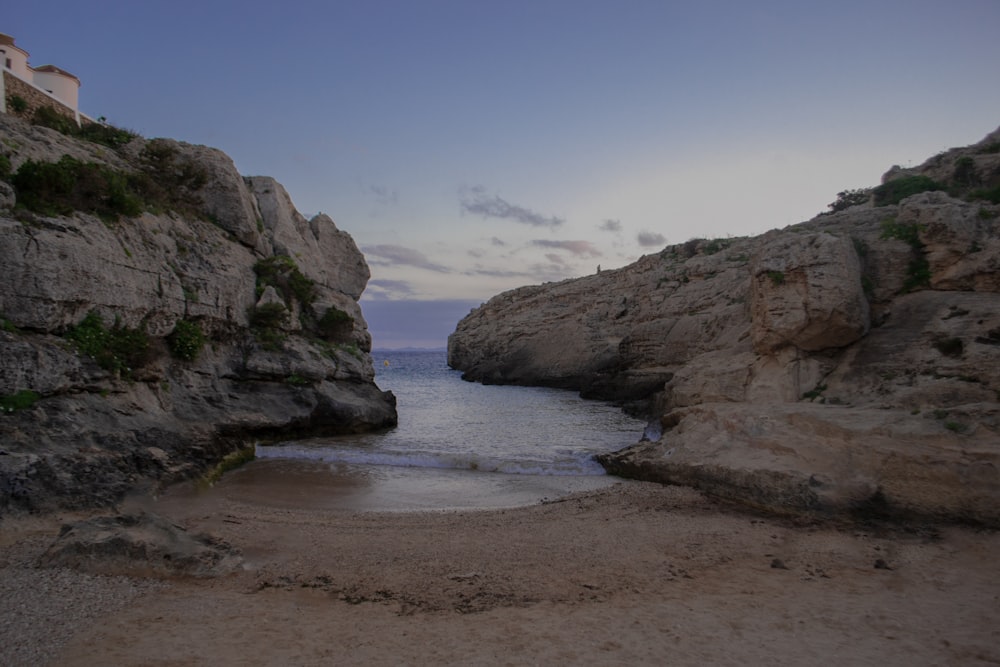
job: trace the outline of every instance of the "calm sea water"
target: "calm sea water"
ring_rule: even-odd
[[[448,368],[445,352],[374,352],[378,387],[396,394],[399,423],[395,429],[382,433],[293,441],[257,448],[259,459],[300,459],[352,466],[447,470],[508,475],[585,477],[606,474],[592,458],[594,454],[617,450],[639,441],[645,424],[611,405],[579,398],[575,392],[542,388],[483,385],[462,381],[460,372]]]

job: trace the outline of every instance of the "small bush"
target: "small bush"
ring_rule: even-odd
[[[83,162],[65,154],[57,163],[30,161],[23,163],[11,180],[16,192],[18,205],[39,214],[53,216],[68,215],[75,211],[81,211],[98,215],[105,219],[117,219],[122,215],[133,217],[141,214],[143,209],[142,200],[130,189],[128,175],[99,164]]]
[[[855,189],[847,190],[837,193],[837,197],[836,201],[828,205],[829,213],[838,212],[849,208],[855,206],[867,203],[871,198],[872,192],[872,188]]]
[[[8,108],[12,111],[18,114],[24,113],[28,107],[28,102],[22,97],[18,95],[10,95],[7,100]]]
[[[282,328],[288,323],[288,311],[281,303],[268,303],[251,309],[249,316],[251,328],[256,339],[267,350],[276,351],[280,350],[286,337]]]
[[[960,434],[965,432],[968,428],[967,426],[961,423],[953,421],[946,421],[944,424],[945,428],[955,433]]]
[[[1000,185],[989,188],[983,188],[975,190],[969,193],[969,198],[975,200],[986,200],[994,204],[1000,204]]]
[[[186,320],[179,320],[175,325],[174,331],[167,337],[167,343],[172,355],[176,358],[186,361],[194,361],[205,344],[205,337],[198,323]]]
[[[312,381],[302,376],[293,373],[285,378],[285,383],[294,386],[307,386],[312,384]]]
[[[5,154],[0,154],[0,180],[8,181],[11,174],[12,167],[9,156]]]
[[[47,127],[67,135],[73,135],[79,130],[75,121],[60,113],[53,106],[44,106],[36,109],[32,117],[32,123],[40,126]]]
[[[315,282],[302,274],[294,260],[290,257],[282,255],[276,255],[260,261],[254,266],[254,270],[257,275],[257,291],[261,294],[266,286],[273,286],[281,293],[287,305],[291,305],[292,299],[296,297],[307,311],[311,306],[316,296]]]
[[[253,308],[250,314],[250,323],[252,327],[261,328],[279,328],[285,326],[288,321],[288,311],[282,304],[276,303],[267,303]]]
[[[352,335],[354,322],[353,318],[345,312],[333,307],[329,307],[317,324],[318,333],[323,337],[331,340],[338,341]]]
[[[33,124],[53,129],[63,134],[107,146],[116,150],[139,136],[134,132],[102,123],[92,123],[88,122],[79,127],[75,120],[60,113],[51,106],[44,106],[35,110],[31,120]]]
[[[85,140],[104,145],[117,150],[118,148],[127,144],[139,136],[134,132],[103,123],[85,123],[72,134],[75,136]]]
[[[969,187],[977,185],[982,181],[977,171],[974,159],[968,156],[964,156],[956,161],[953,173],[952,178],[956,185],[964,187]]]
[[[768,271],[767,276],[771,281],[774,286],[779,286],[785,283],[785,276],[783,272],[779,271]]]
[[[210,487],[220,480],[225,473],[238,468],[254,460],[256,456],[254,443],[230,453],[226,456],[213,468],[202,477],[199,486],[206,487]]]
[[[36,392],[29,390],[21,390],[11,395],[0,397],[0,412],[9,413],[19,410],[30,408],[38,401],[40,397]]]
[[[896,239],[906,242],[913,250],[915,255],[908,265],[907,278],[903,286],[903,291],[908,292],[920,287],[930,285],[931,275],[930,265],[924,254],[924,245],[919,236],[921,226],[914,223],[897,223],[895,218],[888,218],[882,222],[882,230],[881,239]]]
[[[943,190],[947,189],[943,185],[924,175],[916,175],[914,176],[906,176],[889,181],[876,187],[872,191],[875,206],[897,205],[905,198],[922,192]]]
[[[151,344],[148,336],[143,330],[124,327],[117,323],[110,329],[105,327],[102,318],[96,311],[92,311],[81,322],[66,333],[66,338],[74,342],[79,352],[93,358],[103,369],[130,379],[134,370],[142,367],[151,360]]]

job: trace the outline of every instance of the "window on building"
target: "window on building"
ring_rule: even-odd
[[[5,66],[8,70],[12,68],[12,62],[10,58],[6,58],[5,61]]]

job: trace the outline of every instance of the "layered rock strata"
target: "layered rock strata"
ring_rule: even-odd
[[[893,169],[866,202],[753,238],[695,239],[643,258],[624,268],[552,284],[520,288],[494,297],[460,322],[449,340],[449,363],[468,379],[489,383],[539,384],[579,390],[585,396],[617,401],[652,417],[645,441],[600,459],[609,471],[626,476],[695,486],[722,497],[778,512],[906,514],[1000,524],[1000,207],[989,199],[1000,183],[1000,130],[973,146],[949,151],[912,170]],[[922,182],[916,176],[933,180],[930,190],[882,203],[886,190]]]
[[[370,354],[371,340],[358,301],[369,277],[367,263],[349,235],[322,213],[308,220],[296,211],[285,189],[271,178],[240,176],[231,159],[218,150],[169,140],[136,138],[115,150],[0,114],[1,145],[15,175],[25,162],[57,163],[64,155],[108,169],[151,192],[165,191],[160,203],[132,215],[102,217],[81,211],[47,216],[19,207],[15,176],[0,184],[0,259],[5,279],[0,282],[0,398],[7,411],[0,415],[0,510],[108,505],[136,487],[155,485],[196,474],[240,445],[262,438],[355,432],[392,426],[396,421],[395,397],[376,388]]]

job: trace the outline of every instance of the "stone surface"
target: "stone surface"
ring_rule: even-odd
[[[240,570],[243,560],[239,553],[223,541],[209,536],[189,534],[186,530],[155,514],[142,513],[93,518],[64,525],[58,537],[39,559],[39,565],[50,567],[67,567],[91,574],[138,576],[188,576],[202,578],[219,576]]]
[[[279,184],[261,177],[244,179],[226,155],[214,149],[162,139],[136,139],[117,152],[0,114],[0,133],[16,170],[26,159],[56,161],[65,154],[138,174],[150,146],[203,178],[185,196],[183,213],[163,209],[109,222],[84,213],[55,218],[0,208],[0,261],[6,278],[0,285],[0,399],[34,391],[38,402],[0,416],[0,512],[112,504],[132,487],[164,483],[196,474],[243,442],[266,438],[357,432],[396,424],[395,398],[376,388],[370,355],[371,337],[357,301],[369,277],[367,264],[351,238],[322,214],[308,222],[298,213]],[[116,367],[82,354],[67,335],[92,312],[100,315],[106,329],[145,331],[149,348]],[[313,283],[309,303],[275,285],[259,285],[255,266],[277,254]],[[171,337],[182,321],[200,328],[206,342],[194,359],[179,358],[170,351]],[[282,302],[291,316],[275,331],[250,318],[258,304]],[[352,324],[332,337],[320,330],[319,321],[331,306],[349,314]]]
[[[449,363],[474,381],[551,385],[579,390],[586,396],[617,401],[652,418],[647,441],[602,459],[608,470],[645,479],[693,485],[720,496],[778,512],[842,513],[875,511],[1000,524],[1000,205],[937,191],[912,195],[893,206],[860,205],[753,238],[693,240],[644,257],[624,268],[557,283],[521,288],[496,296],[461,321],[449,340]],[[970,158],[988,186],[1000,165],[994,152],[1000,133],[993,133],[977,145],[948,151],[909,173],[927,173],[949,186],[962,158]],[[913,232],[912,240],[900,238],[899,229]]]

